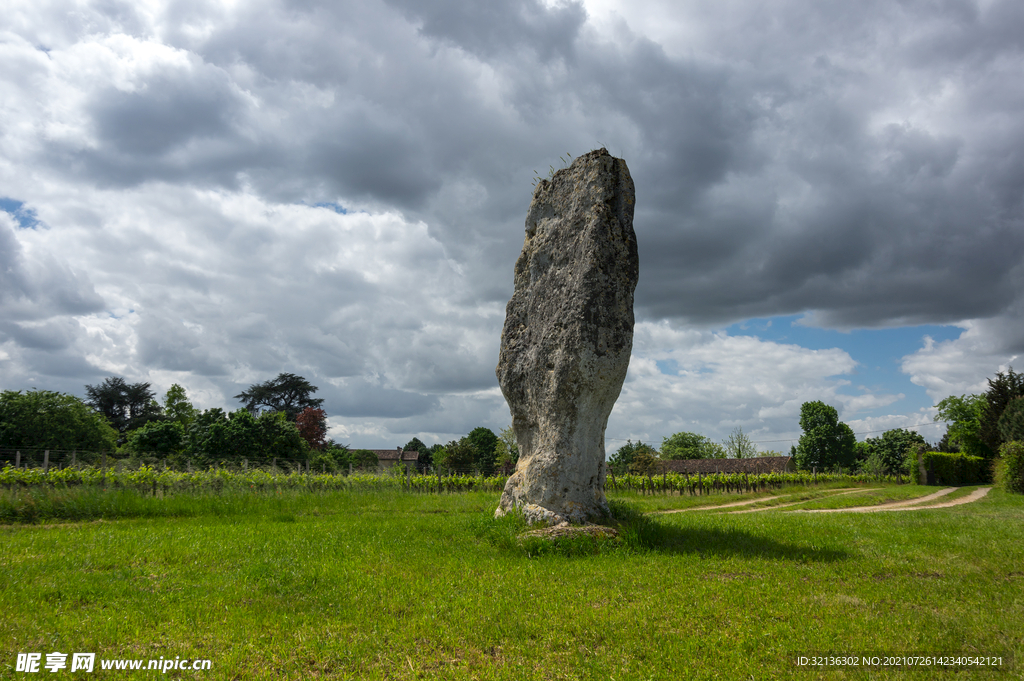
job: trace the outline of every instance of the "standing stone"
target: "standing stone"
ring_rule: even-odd
[[[604,491],[606,471],[604,437],[607,420],[624,382],[631,351],[634,321],[633,296],[639,269],[636,239],[632,224],[636,191],[625,162],[602,149],[588,153],[537,185],[527,216],[525,244],[515,267],[514,293],[507,307],[496,374],[512,414],[512,425],[520,451],[517,469],[505,485],[496,517],[520,507],[530,523],[580,522],[609,513]]]

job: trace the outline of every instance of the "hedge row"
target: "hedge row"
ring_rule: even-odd
[[[1008,492],[1024,494],[1024,442],[1018,441],[1012,441],[1003,444],[1000,450],[1000,457],[997,470],[997,483]]]
[[[934,484],[958,486],[984,483],[990,481],[990,471],[985,459],[960,453],[950,453],[929,451],[921,453],[919,463],[926,473],[931,472],[934,476]]]

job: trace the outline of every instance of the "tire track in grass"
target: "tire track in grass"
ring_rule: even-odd
[[[773,506],[729,512],[729,514],[740,514],[760,512],[784,508],[810,502],[811,501],[817,501],[817,498],[812,500],[804,500]],[[831,494],[823,498],[832,498],[864,491],[874,491],[881,488],[857,488],[847,491],[845,490],[835,494]]]
[[[750,505],[766,501],[785,498],[791,496],[790,494],[759,498],[725,504],[719,505],[710,505],[680,509],[674,509],[650,512],[651,515],[660,514],[668,514],[695,511],[710,510],[717,510]],[[859,491],[868,491],[875,488],[839,488],[841,489],[829,490],[827,496],[831,496],[836,492],[848,493]],[[806,500],[795,503],[804,503],[808,500]]]
[[[821,513],[852,512],[861,513],[895,511],[905,511],[946,508],[974,502],[984,497],[992,489],[991,487],[981,488],[964,497],[950,501],[934,504],[928,503],[956,491],[957,487],[948,487],[926,496],[915,499],[872,506],[867,506],[836,509],[810,509],[787,511],[791,513]]]

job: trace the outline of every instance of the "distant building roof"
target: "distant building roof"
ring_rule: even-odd
[[[399,447],[395,449],[379,450],[367,450],[374,453],[377,457],[378,461],[403,462],[414,462],[418,460],[418,452],[414,451],[405,451]]]
[[[660,462],[658,470],[688,474],[737,473],[760,473],[783,472],[796,469],[791,456],[780,457],[760,457],[741,459],[705,459],[669,460]]]

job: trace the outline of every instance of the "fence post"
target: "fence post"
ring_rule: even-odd
[[[20,468],[20,459],[21,457],[20,450],[16,450],[16,463],[15,468]]]
[[[406,484],[409,489],[411,489],[411,467],[407,462],[406,467]]]
[[[49,464],[49,450],[44,450],[44,459],[43,470],[44,474],[48,472]]]
[[[76,468],[76,456],[77,450],[73,450],[72,455],[72,468]]]

